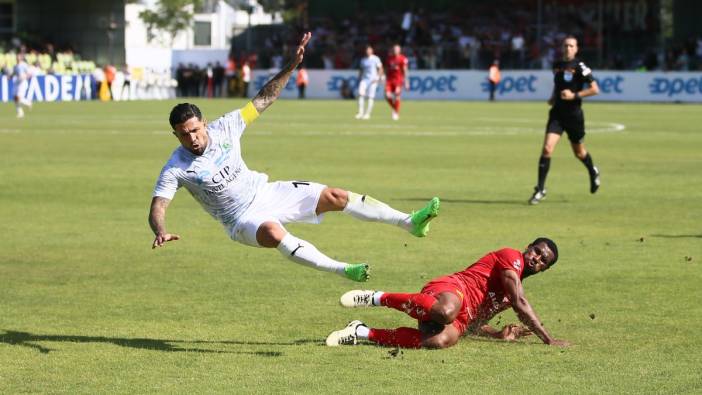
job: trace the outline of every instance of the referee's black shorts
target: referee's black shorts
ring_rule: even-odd
[[[565,130],[571,143],[582,144],[585,136],[584,119],[582,108],[578,108],[566,110],[554,108],[552,107],[549,112],[549,116],[546,127],[546,133],[553,133],[561,135]]]

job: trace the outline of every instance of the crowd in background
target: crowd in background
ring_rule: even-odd
[[[353,16],[337,20],[325,17],[312,18],[309,23],[313,35],[306,54],[308,68],[335,69],[356,68],[368,42],[375,47],[378,54],[384,55],[394,43],[400,43],[412,69],[486,69],[494,59],[499,59],[503,69],[549,69],[554,60],[560,57],[560,45],[566,34],[574,34],[580,40],[581,56],[594,66],[602,69],[637,70],[702,70],[702,37],[688,39],[686,43],[673,43],[664,54],[658,51],[657,36],[659,28],[647,18],[641,17],[635,26],[612,23],[601,34],[597,30],[597,16],[591,12],[581,12],[577,9],[552,7],[545,10],[541,29],[536,28],[534,10],[524,8],[524,2],[517,2],[511,6],[506,3],[497,13],[493,5],[480,3],[458,12],[430,13],[420,9],[399,13],[370,14],[360,11]],[[261,67],[278,68],[282,62],[282,56],[294,42],[281,39],[282,34],[267,38],[258,51]],[[300,32],[307,29],[295,27]]]
[[[256,67],[256,56],[231,56],[225,66],[219,62],[207,63],[204,68],[192,63],[187,64],[181,63],[176,67],[174,73],[178,86],[176,93],[178,97],[191,97],[195,96],[206,97],[247,97],[248,88],[252,77],[252,69]]]

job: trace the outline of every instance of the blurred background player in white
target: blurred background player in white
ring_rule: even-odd
[[[370,119],[371,114],[377,89],[378,82],[384,77],[384,73],[382,63],[378,56],[375,55],[371,45],[367,45],[365,55],[360,62],[359,73],[359,97],[358,101],[359,105],[358,113],[356,115],[356,119]],[[367,107],[364,111],[364,100],[367,99]]]
[[[17,118],[22,118],[25,116],[23,107],[32,108],[32,101],[27,96],[29,84],[29,78],[31,77],[30,68],[26,62],[23,55],[19,54],[17,58],[18,61],[13,70],[13,82],[15,91],[14,98],[16,109],[16,114]]]

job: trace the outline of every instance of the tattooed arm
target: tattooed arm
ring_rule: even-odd
[[[282,90],[284,88],[295,69],[303,60],[304,52],[306,46],[311,37],[311,33],[309,32],[304,34],[298,46],[295,51],[294,55],[290,62],[277,74],[267,83],[263,87],[253,99],[252,103],[259,114],[267,108],[279,97]]]
[[[163,246],[167,242],[181,239],[180,236],[176,234],[171,234],[166,231],[165,222],[166,210],[171,200],[156,195],[152,200],[149,216],[149,223],[153,232],[154,232],[155,238],[152,244],[152,249]]]

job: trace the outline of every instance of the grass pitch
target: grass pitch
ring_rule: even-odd
[[[448,350],[393,352],[371,345],[330,349],[322,345],[327,334],[357,317],[376,327],[414,326],[410,318],[391,309],[345,310],[337,305],[340,294],[359,285],[332,274],[310,270],[283,259],[276,251],[250,248],[234,243],[185,191],[180,191],[168,210],[168,228],[183,239],[152,252],[152,235],[146,221],[153,183],[177,141],[169,132],[167,116],[174,102],[87,103],[38,103],[23,121],[15,120],[12,105],[2,106],[0,180],[0,393],[32,392],[425,393],[701,393],[702,255],[702,161],[701,106],[586,103],[587,145],[602,173],[602,189],[590,196],[586,170],[562,140],[552,161],[547,200],[535,208],[525,205],[533,188],[547,106],[541,103],[404,102],[401,121],[392,123],[387,106],[379,99],[372,121],[354,121],[355,101],[278,101],[247,130],[242,145],[248,167],[268,173],[272,180],[312,180],[370,195],[408,212],[436,194],[443,199],[442,210],[428,238],[418,239],[385,225],[360,222],[338,213],[328,214],[322,226],[292,225],[288,229],[337,259],[372,263],[373,279],[365,287],[394,291],[417,291],[430,278],[463,269],[486,252],[505,246],[522,247],[539,235],[551,236],[559,245],[561,258],[554,269],[524,282],[527,296],[549,331],[576,344],[566,349],[547,347],[534,338],[515,344],[468,338]],[[243,105],[244,101],[195,100],[211,119]],[[500,325],[517,320],[509,311],[499,317]]]

